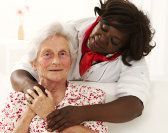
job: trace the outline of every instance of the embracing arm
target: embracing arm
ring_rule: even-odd
[[[81,106],[68,106],[63,108],[59,110],[56,110],[50,114],[47,118],[49,120],[48,127],[50,129],[62,131],[64,129],[71,126],[77,125],[83,122],[84,121],[101,121],[115,123],[120,123],[129,121],[141,115],[142,114],[143,106],[142,102],[137,97],[133,96],[124,96],[126,97],[122,97],[114,101],[108,103],[102,104],[91,105]],[[62,118],[64,123],[61,123],[60,118]]]
[[[101,104],[90,106],[91,107],[84,106],[84,110],[86,110],[88,115],[84,116],[86,117],[86,120],[103,121],[114,123],[120,123],[129,121],[141,115],[143,110],[143,105],[141,101],[137,97],[131,96],[124,96],[126,97],[122,97],[116,100],[105,104]],[[94,111],[95,109],[96,111],[96,112]]]

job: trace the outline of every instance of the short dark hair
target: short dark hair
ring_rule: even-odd
[[[129,38],[127,43],[120,51],[120,52],[122,56],[122,60],[125,65],[131,66],[130,62],[128,61],[135,60],[139,60],[143,57],[148,55],[155,46],[155,44],[151,46],[151,42],[155,32],[154,29],[152,29],[149,18],[148,17],[144,12],[140,10],[132,3],[127,0],[108,0],[104,3],[100,0],[100,7],[95,7],[94,11],[101,17],[101,22],[107,25],[113,26],[114,27],[120,31],[129,34]],[[118,22],[116,23],[113,22]]]

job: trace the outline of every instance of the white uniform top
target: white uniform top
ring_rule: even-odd
[[[150,85],[148,72],[147,65],[144,58],[138,61],[131,61],[132,66],[126,66],[122,61],[120,56],[116,59],[112,61],[107,61],[99,63],[94,65],[83,74],[85,75],[80,76],[79,71],[79,64],[81,57],[81,49],[82,43],[86,29],[88,29],[91,25],[96,19],[97,18],[86,18],[88,19],[84,19],[71,23],[73,22],[70,23],[73,28],[74,32],[72,33],[76,38],[77,44],[79,44],[78,50],[78,54],[77,58],[72,65],[68,78],[70,80],[80,80],[96,82],[105,83],[115,83],[115,87],[111,87],[116,90],[115,91],[115,95],[117,98],[125,96],[130,96],[130,95],[138,97],[141,101],[145,104],[149,89]],[[14,67],[14,70],[19,69],[23,69],[29,71],[38,81],[38,76],[37,72],[34,71],[28,61],[24,58]]]

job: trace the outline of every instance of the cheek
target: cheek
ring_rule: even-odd
[[[71,67],[71,59],[70,58],[66,58],[63,62],[64,68],[65,66],[67,70],[68,68],[68,72]]]
[[[40,73],[43,74],[49,65],[51,63],[49,61],[41,59],[39,59],[38,62],[37,68],[39,75]]]
[[[49,60],[45,59],[41,58],[43,59],[39,59],[39,64],[40,64],[45,67],[46,67],[50,64],[51,60],[47,59]]]

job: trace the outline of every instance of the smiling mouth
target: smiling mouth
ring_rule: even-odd
[[[48,71],[52,72],[58,72],[64,70],[62,69],[52,69]]]

